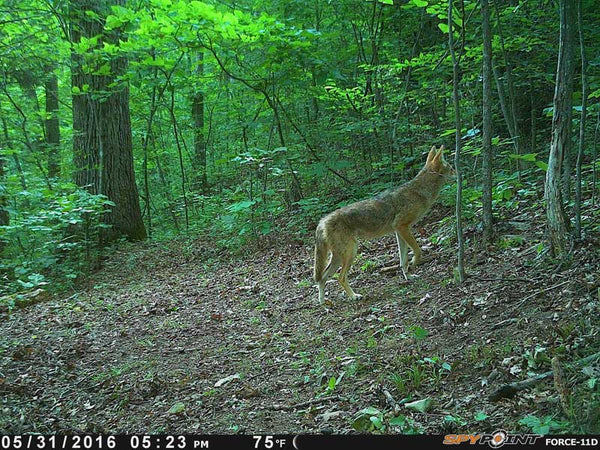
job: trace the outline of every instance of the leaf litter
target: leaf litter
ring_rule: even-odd
[[[376,262],[376,269],[363,270],[357,260],[349,278],[357,291],[369,295],[362,301],[348,301],[335,282],[326,286],[332,306],[319,305],[311,280],[313,243],[282,235],[273,238],[267,246],[235,257],[217,250],[210,241],[201,239],[124,245],[82,290],[64,299],[55,297],[0,317],[0,432],[190,433],[353,433],[353,422],[372,432],[446,432],[519,428],[519,421],[529,414],[542,417],[555,411],[558,397],[550,382],[493,404],[486,396],[500,384],[525,378],[530,371],[526,354],[535,355],[536,348],[559,350],[571,360],[583,356],[585,347],[598,340],[600,268],[599,242],[587,241],[576,251],[573,265],[561,271],[538,262],[528,249],[515,251],[467,247],[468,280],[460,286],[453,281],[453,249],[431,244],[430,257],[405,284],[400,272],[383,270],[395,257],[392,237],[361,244],[359,259]],[[540,240],[544,231],[537,228],[521,233],[534,244]],[[431,218],[422,228],[430,233],[438,227]],[[550,370],[543,359],[535,371]]]

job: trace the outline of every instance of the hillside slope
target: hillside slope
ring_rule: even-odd
[[[67,298],[57,298],[14,312],[0,321],[0,432],[98,432],[297,433],[370,431],[443,433],[457,431],[529,430],[518,422],[529,415],[528,423],[548,424],[552,433],[562,431],[566,417],[551,378],[508,399],[492,402],[486,397],[503,384],[550,370],[550,358],[558,354],[568,363],[598,351],[600,258],[598,242],[587,242],[575,252],[573,264],[556,267],[536,258],[542,230],[528,225],[543,222],[531,212],[498,228],[500,246],[493,250],[467,248],[468,281],[458,286],[453,281],[454,250],[426,242],[432,232],[452,234],[435,223],[445,212],[438,207],[423,226],[421,241],[429,258],[406,283],[398,272],[384,268],[396,263],[396,244],[392,237],[362,244],[350,277],[354,289],[368,297],[356,303],[343,298],[337,282],[327,285],[333,307],[320,306],[311,280],[312,248],[309,242],[278,239],[267,248],[239,257],[218,254],[207,240],[126,245],[112,257],[85,289]],[[598,433],[598,394],[585,383],[598,374],[598,362],[582,373],[580,369],[565,372],[576,415],[570,431]],[[402,403],[430,398],[433,402],[425,413],[406,408]],[[383,420],[360,420],[369,415]]]

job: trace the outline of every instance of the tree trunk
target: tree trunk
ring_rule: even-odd
[[[116,57],[110,63],[110,75],[96,75],[82,68],[83,56],[72,53],[72,86],[81,93],[73,95],[73,123],[74,133],[73,144],[76,184],[95,194],[105,194],[114,204],[103,220],[112,227],[103,230],[101,237],[102,244],[111,242],[124,235],[130,240],[141,240],[147,237],[141,213],[133,166],[132,135],[129,108],[129,87],[125,84],[113,86],[116,78],[127,70],[127,60],[123,57]],[[107,12],[102,1],[96,0],[72,0],[72,39],[76,44],[82,37],[89,38],[98,35],[102,35],[98,45],[102,47],[102,41],[117,43],[120,36],[117,30],[103,32],[103,19],[95,19],[85,14],[85,11],[91,10],[101,17]],[[118,0],[116,4],[123,4],[123,0]]]
[[[71,55],[72,63],[72,86],[73,96],[72,100],[73,144],[74,182],[79,186],[84,188],[93,194],[100,194],[102,190],[101,180],[102,170],[102,155],[103,151],[100,135],[99,101],[93,97],[93,93],[105,90],[105,77],[94,76],[83,71],[84,57],[72,51]],[[93,10],[100,8],[93,0],[71,0],[71,38],[73,43],[79,43],[82,38],[89,38],[101,34],[104,24],[99,20],[94,20],[85,15],[84,11],[88,9]]]
[[[545,183],[545,194],[548,236],[551,250],[554,256],[559,256],[565,254],[570,246],[568,230],[569,226],[569,221],[564,212],[564,205],[561,190],[561,178],[563,159],[568,155],[571,144],[573,76],[574,72],[574,39],[575,17],[575,3],[570,0],[560,0],[560,28],[559,49],[556,82],[553,105],[554,109],[551,144]]]
[[[50,72],[44,84],[45,90],[45,103],[46,117],[45,121],[46,147],[48,159],[48,178],[55,178],[60,176],[60,160],[59,153],[60,139],[59,116],[58,112],[59,108],[58,95],[58,81],[57,77],[54,73]]]
[[[195,174],[192,189],[205,193],[207,186],[207,169],[206,146],[206,142],[204,130],[205,124],[205,98],[202,89],[197,89],[192,100],[192,115],[194,126],[194,157],[198,173]],[[198,56],[196,72],[198,76],[198,83],[203,82],[202,78],[204,73],[204,55],[203,51],[199,51]]]
[[[514,142],[516,155],[521,155],[522,151],[522,137],[520,133],[519,121],[517,115],[516,96],[512,74],[512,65],[509,60],[505,45],[503,34],[500,13],[499,4],[496,0],[494,4],[496,10],[498,34],[504,62],[505,66],[505,74],[507,83],[508,99],[510,104],[510,108],[507,112],[510,116],[509,120],[512,124],[511,136]],[[517,158],[516,164],[519,180],[521,175],[521,161]],[[496,75],[497,83],[501,82]]]
[[[581,0],[577,1],[577,16],[581,61],[582,97],[582,106],[580,122],[579,137],[579,141],[576,164],[576,184],[575,213],[575,224],[574,235],[576,239],[581,239],[581,228],[582,174],[582,164],[585,140],[585,130],[587,115],[588,87],[587,78],[587,61],[585,49],[585,45],[583,31],[582,4]]]
[[[492,241],[493,229],[492,202],[493,166],[492,139],[492,54],[489,5],[488,0],[482,0],[481,5],[483,36],[483,134],[482,174],[483,184],[483,193],[482,197],[483,209],[483,232],[484,238],[488,243]]]
[[[449,32],[448,42],[453,68],[453,99],[455,118],[455,168],[457,176],[456,212],[457,251],[457,266],[459,282],[461,283],[465,280],[466,276],[464,268],[464,240],[462,226],[462,173],[460,165],[460,160],[462,143],[461,130],[462,128],[459,91],[460,73],[460,67],[454,49],[454,40],[453,31],[454,27],[453,14],[453,1],[449,0],[448,13],[448,26]]]
[[[4,156],[0,153],[0,226],[5,226],[9,225],[10,219],[8,210],[6,208],[8,204],[8,193],[5,186],[5,161]],[[5,241],[0,238],[0,260],[5,246]]]
[[[182,195],[184,206],[186,229],[189,229],[189,210],[186,191],[186,176],[183,158],[182,146],[180,142],[178,127],[174,110],[175,100],[175,89],[173,85],[170,85],[171,97],[169,111],[172,123],[174,136],[178,154],[179,161]]]

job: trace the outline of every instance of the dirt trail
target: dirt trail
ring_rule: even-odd
[[[357,411],[374,406],[388,419],[400,414],[406,417],[385,431],[441,433],[458,430],[518,429],[518,421],[528,414],[544,415],[557,409],[557,396],[549,382],[506,401],[491,404],[485,397],[500,384],[525,378],[527,371],[547,371],[548,362],[533,353],[550,355],[560,347],[568,360],[578,358],[589,343],[598,341],[598,293],[600,258],[597,245],[590,243],[577,253],[574,267],[562,273],[534,261],[536,230],[525,233],[508,228],[499,232],[507,236],[526,235],[494,253],[468,252],[469,279],[461,287],[453,283],[453,250],[429,244],[425,250],[431,257],[406,284],[396,271],[382,272],[382,268],[395,263],[395,240],[386,238],[361,245],[359,257],[349,277],[354,288],[369,297],[356,303],[342,297],[338,284],[327,285],[334,306],[327,309],[320,305],[311,281],[312,247],[300,242],[285,242],[240,258],[218,255],[206,241],[178,241],[129,245],[114,255],[87,288],[66,299],[53,299],[0,318],[0,432],[134,432],[261,433],[353,432],[352,423]],[[434,406],[426,413],[416,412],[393,402],[431,398]],[[426,234],[438,229],[429,223]]]

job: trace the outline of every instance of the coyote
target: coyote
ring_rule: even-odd
[[[316,237],[314,271],[314,280],[318,285],[320,302],[324,301],[325,287],[327,280],[341,267],[338,281],[351,300],[363,297],[354,292],[348,283],[347,275],[357,251],[357,239],[372,239],[395,232],[397,242],[401,268],[405,277],[409,269],[408,254],[408,246],[413,250],[412,266],[419,264],[421,257],[421,249],[411,232],[410,227],[427,213],[438,196],[446,178],[455,176],[455,169],[445,161],[443,155],[443,146],[436,150],[435,145],[429,152],[425,165],[412,180],[397,188],[386,191],[373,198],[351,204],[334,211],[321,219],[316,230]],[[327,265],[329,252],[331,256]]]

